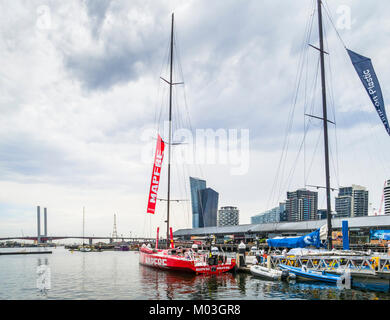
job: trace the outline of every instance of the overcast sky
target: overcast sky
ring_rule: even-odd
[[[219,206],[231,205],[240,207],[240,223],[249,223],[252,216],[277,205],[286,198],[286,192],[309,185],[325,185],[321,123],[312,121],[302,153],[296,157],[303,137],[304,113],[309,111],[321,117],[320,86],[314,80],[319,53],[307,46],[308,41],[318,47],[318,27],[313,0],[189,0],[185,1],[161,0],[10,1],[0,0],[0,41],[0,236],[36,235],[36,206],[48,207],[49,235],[77,235],[82,233],[82,213],[85,206],[87,234],[108,235],[113,230],[113,214],[117,215],[118,234],[154,236],[156,226],[164,227],[165,203],[158,203],[156,216],[145,214],[152,167],[152,152],[148,163],[144,158],[146,141],[144,132],[156,126],[156,115],[162,106],[166,86],[158,77],[163,76],[170,33],[171,13],[175,13],[175,45],[179,53],[184,82],[185,102],[177,102],[176,111],[191,121],[191,129],[248,130],[250,155],[247,170],[242,174],[232,174],[232,163],[203,164],[188,170],[179,168],[174,179],[173,198],[189,199],[189,181],[186,172],[206,179],[208,185],[219,192]],[[330,129],[332,166],[331,181],[333,187],[357,184],[368,187],[371,207],[379,209],[384,180],[390,178],[390,140],[337,35],[324,12],[326,36],[329,103],[329,114],[337,126]],[[390,95],[388,66],[390,25],[390,4],[382,0],[333,0],[326,4],[335,25],[347,47],[372,59],[387,104]],[[190,201],[172,205],[174,230],[191,226]],[[294,121],[290,131],[286,165],[276,192],[273,187],[292,109]],[[314,12],[311,38],[305,43],[305,30]],[[293,104],[297,83],[297,74],[302,71],[298,102]],[[325,194],[320,190],[319,207],[326,208]],[[163,178],[159,196],[164,197],[166,186]]]

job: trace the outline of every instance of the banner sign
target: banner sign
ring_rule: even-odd
[[[365,57],[347,49],[347,51],[355,68],[373,104],[377,111],[379,116],[383,123],[388,134],[390,135],[390,129],[385,109],[383,97],[380,85],[375,72],[370,58]]]
[[[172,227],[170,227],[170,241],[171,247],[173,250],[174,246],[173,235]]]
[[[309,234],[300,237],[282,238],[267,239],[267,242],[270,247],[274,247],[295,248],[304,248],[309,246],[313,246],[314,247],[319,248],[323,246],[320,239],[320,229],[317,229],[317,230]]]
[[[370,240],[390,240],[390,230],[370,230]]]
[[[164,153],[165,145],[164,141],[162,140],[160,135],[158,135],[157,145],[156,150],[154,163],[152,175],[148,200],[147,213],[155,214],[155,208],[157,200],[157,195],[160,179],[161,170]]]

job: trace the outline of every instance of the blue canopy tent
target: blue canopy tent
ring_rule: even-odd
[[[317,248],[323,247],[323,244],[321,243],[320,234],[320,229],[318,229],[313,232],[309,234],[302,236],[298,237],[286,238],[287,237],[281,238],[267,239],[267,242],[270,247],[274,247],[295,248],[302,248],[310,246],[313,246]]]

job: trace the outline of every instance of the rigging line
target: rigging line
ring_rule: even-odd
[[[335,140],[334,145],[332,144],[329,145],[329,149],[332,161],[334,173],[338,185],[340,186],[339,169],[338,150],[337,135],[336,128],[337,124],[334,120],[335,125],[334,126]],[[334,109],[334,105],[333,101],[335,100],[332,100],[333,109]],[[334,147],[336,151],[334,153]],[[336,162],[335,159],[334,159],[336,156]],[[334,114],[335,116],[335,111]]]
[[[294,114],[297,101],[297,98],[300,86],[301,79],[303,67],[302,66],[305,53],[305,47],[307,39],[308,27],[309,21],[306,26],[305,33],[302,45],[301,52],[297,69],[295,82],[296,86],[295,92],[293,97],[292,106],[290,110],[287,123],[282,151],[278,164],[276,176],[274,180],[270,195],[268,200],[266,209],[269,210],[271,199],[274,203],[274,199],[277,195],[277,192],[279,177],[284,175],[280,172],[284,172],[285,162],[287,157],[288,143],[293,120],[293,116]],[[280,195],[280,188],[279,193]]]
[[[309,69],[310,68],[306,67],[305,87],[304,94],[304,114],[306,113],[306,109],[308,104],[307,97],[308,84],[309,76]],[[306,144],[304,144],[304,181],[306,180],[305,176],[306,158]],[[310,43],[310,37],[312,33],[312,28],[314,20],[313,18],[311,21],[309,35],[307,41],[307,43]],[[309,64],[309,54],[306,54],[306,66],[310,65]],[[305,124],[305,114],[304,116],[304,126]],[[315,4],[315,3],[313,0],[313,8]],[[315,12],[313,9],[313,17]],[[310,118],[309,121],[311,120]]]
[[[330,95],[330,101],[329,101],[331,106],[330,110],[334,111],[333,112],[333,115],[334,123],[336,123],[335,120],[336,119],[335,114],[335,110],[334,95],[332,81],[333,74],[331,72],[331,57],[329,56],[328,60],[327,58],[326,66],[330,75],[327,79],[326,83],[327,91]],[[333,146],[330,142],[329,147],[329,152],[331,160],[331,164],[333,171],[335,177],[337,181],[338,186],[339,185],[338,168],[335,164],[334,157]],[[327,32],[327,27],[324,28],[325,47],[328,52],[329,52],[329,46]]]
[[[305,182],[305,186],[307,183],[307,181],[309,178],[311,171],[312,166],[314,162],[315,156],[317,154],[317,150],[320,140],[320,139],[322,135],[322,131],[320,129],[319,132],[317,140],[314,151],[313,155],[309,168],[307,175],[307,179]]]
[[[274,197],[278,195],[277,190],[279,182],[279,176],[283,177],[285,166],[287,159],[287,155],[289,140],[290,131],[292,126],[292,122],[298,95],[302,73],[302,67],[304,63],[305,55],[309,51],[305,50],[310,38],[311,34],[312,27],[316,10],[316,4],[313,0],[312,5],[310,10],[311,14],[306,25],[301,51],[301,55],[299,61],[296,77],[295,83],[297,83],[296,88],[296,92],[293,100],[293,106],[290,111],[289,119],[286,128],[284,143],[281,156],[279,162],[276,177],[273,184],[269,198],[267,204],[267,209],[269,209],[269,204],[271,200],[274,201]],[[280,180],[279,195],[281,194],[282,178]],[[298,71],[301,70],[301,72]]]
[[[316,96],[315,91],[317,87],[318,78],[319,70],[319,65],[320,59],[318,56],[317,63],[316,74],[315,81],[313,81],[312,95],[311,102],[312,100],[311,106],[312,104],[311,110],[313,113],[315,97]],[[304,133],[303,140],[301,144],[297,158],[298,159],[299,156],[302,148],[302,143],[304,146],[305,142],[307,133],[310,127],[310,124],[312,124],[312,120],[313,119],[309,118],[307,124],[304,121]],[[297,160],[293,163],[292,169],[290,170],[290,174],[286,180],[286,181],[285,185],[281,184],[281,188],[283,186],[290,188],[288,187],[292,184],[291,183],[290,179],[292,179],[291,172],[295,172],[295,170],[297,166]],[[279,198],[281,197],[282,193],[282,192],[280,188],[279,194]]]
[[[176,59],[177,65],[177,69],[178,77],[179,79],[183,79],[182,81],[184,82],[184,75],[182,69],[181,63],[180,52],[178,45],[175,44],[179,42],[176,40],[174,43],[174,48],[176,55],[178,58]],[[184,161],[182,164],[183,174],[185,197],[186,199],[188,196],[188,192],[186,180],[186,173]],[[185,210],[187,214],[185,216],[186,221],[186,226],[189,226],[189,215],[190,211],[188,202],[185,205]],[[184,97],[185,103],[185,110],[187,113],[187,117],[189,124],[190,122],[190,118],[187,105],[185,91],[185,87],[183,86]],[[183,119],[181,119],[182,126],[184,127],[186,126],[185,122],[187,122]],[[178,101],[178,96],[176,93],[176,97]],[[176,34],[174,36],[176,39]],[[193,132],[192,129],[191,132]],[[178,89],[176,92],[177,93]]]
[[[162,120],[163,115],[168,115],[168,111],[166,107],[165,108],[166,102],[166,101],[169,97],[169,88],[165,84],[161,84],[163,89],[162,90],[160,105],[160,111],[157,126],[157,131],[160,132],[161,132],[161,125],[163,125]],[[169,60],[167,63],[167,67],[169,64]]]
[[[318,57],[317,60],[316,72],[311,91],[311,95],[310,102],[311,108],[309,114],[314,114],[315,99],[317,95],[316,94],[317,89],[318,79],[320,64],[320,57]],[[304,161],[304,184],[306,184],[306,166],[305,168],[306,164]],[[313,122],[313,119],[310,117],[308,120],[307,126],[309,127]],[[306,156],[305,154],[306,150],[304,147],[304,157]],[[306,113],[306,107],[305,105],[305,109],[304,113]]]
[[[178,41],[174,41],[174,49],[177,57],[176,62],[177,68],[175,68],[175,72],[177,79],[181,79],[184,83],[184,77],[181,64],[181,59],[180,55],[179,46],[177,45]],[[185,196],[186,198],[188,195],[188,191],[186,181],[186,167],[184,161],[181,166],[182,170],[181,173],[178,167],[178,179],[180,186],[181,190],[183,189],[181,183],[182,182],[180,178],[183,177]],[[178,128],[180,125],[184,128],[186,127],[186,123],[185,119],[179,111],[179,105],[178,100],[179,102],[178,91],[180,90],[175,90],[176,107],[177,111],[176,114],[178,115],[177,120]],[[185,215],[187,226],[189,222],[188,215],[188,204],[185,204],[185,209],[187,212],[186,217]],[[188,117],[188,122],[190,122],[190,119],[187,104],[186,106],[186,102],[185,105]],[[174,37],[177,40],[177,36],[175,32]],[[184,101],[185,99],[185,90],[183,90],[184,94]]]
[[[286,185],[289,190],[291,183],[293,176],[297,166],[299,156],[300,156],[302,149],[303,146],[305,142],[307,133],[308,133],[311,121],[309,119],[309,122],[304,127],[304,133],[302,141],[299,148],[298,153],[289,174],[286,180]],[[281,193],[279,193],[279,198],[281,195]]]
[[[335,138],[336,159],[336,163],[335,163],[333,150],[333,146],[330,148],[332,160],[333,167],[337,183],[340,187],[339,168],[338,147],[337,137],[337,133],[336,129],[337,125],[336,118],[335,101],[334,94],[333,81],[332,63],[332,59],[331,55],[330,55],[327,63],[329,75],[328,79],[327,84],[329,90],[328,91],[330,94],[331,105],[331,109],[333,113],[333,121],[335,124],[334,128]],[[329,48],[328,40],[327,35],[327,29],[326,27],[324,32],[325,34],[326,47]]]
[[[329,149],[330,153],[329,151],[331,158],[331,163],[333,164],[332,168],[333,166],[333,169],[337,182],[338,185],[340,185],[339,180],[337,176],[336,167],[334,159],[334,155],[332,151],[333,151],[332,148],[333,150],[332,146],[329,146]]]
[[[299,62],[296,82],[298,82],[294,99],[292,112],[290,113],[291,117],[289,121],[289,125],[288,129],[286,133],[285,144],[283,148],[284,156],[282,152],[282,164],[281,177],[285,176],[284,175],[285,168],[287,161],[288,150],[289,146],[290,134],[292,128],[293,120],[294,115],[299,93],[299,91],[301,84],[303,69],[305,59],[305,55],[308,55],[307,44],[309,42],[313,23],[315,10],[314,11],[312,7],[311,13],[312,11],[311,18],[308,22],[306,28],[305,33],[304,40],[302,44],[301,55]],[[275,197],[278,194],[280,199],[282,184],[282,177],[281,179],[279,188],[279,192],[280,193],[275,193]],[[276,182],[277,184],[278,175]]]
[[[164,56],[163,57],[161,64],[160,71],[160,76],[162,76],[164,66],[166,62],[166,57],[168,57],[169,47],[169,43],[167,43]],[[158,110],[160,110],[160,114],[159,119],[161,115],[161,108],[158,108],[157,106],[158,102],[156,102],[155,112],[154,125],[156,126],[156,130],[158,130],[157,114]],[[158,81],[158,85],[157,100],[160,96],[161,91],[161,82],[160,77],[155,81]]]
[[[186,168],[183,162],[182,166],[183,170],[183,175],[184,189],[184,193],[185,199],[189,198],[189,192],[188,194],[187,184],[186,182],[187,180]],[[183,204],[185,205],[186,216],[185,214],[186,222],[186,226],[189,226],[189,209],[187,201]]]
[[[320,57],[318,57],[317,60],[317,64],[315,78],[313,82],[313,86],[311,92],[311,97],[310,101],[311,105],[310,114],[314,114],[315,99],[317,95],[316,96],[317,87],[318,89],[317,83],[318,85],[318,79],[320,64]],[[307,176],[306,178],[306,173],[305,169],[306,169],[304,166],[304,184],[305,186],[308,178]],[[309,129],[310,124],[312,124],[313,119],[309,117],[307,126]]]
[[[318,82],[320,70],[320,58],[318,55],[317,62],[315,78],[313,82],[312,92],[311,99],[311,105],[310,114],[312,114],[312,116],[315,112],[316,101],[318,86]],[[311,122],[314,120],[311,118],[309,118],[310,122]]]
[[[163,87],[162,88],[162,90],[160,98],[160,108],[157,110],[161,111],[159,113],[157,125],[157,131],[160,132],[161,116],[166,112],[165,108],[163,108],[167,94],[168,89],[167,88],[166,84],[161,83],[161,76],[165,75],[165,73],[167,73],[169,66],[169,51],[170,45],[168,41],[167,42],[165,53],[163,58],[160,76],[158,79],[159,83],[159,88]],[[164,69],[165,66],[165,71]]]
[[[293,177],[293,175],[297,166],[299,156],[300,156],[304,142],[305,141],[308,130],[308,125],[305,130],[303,138],[299,148],[298,153],[294,162],[293,162],[294,164],[291,170],[290,169],[290,173],[288,176],[286,180],[288,186],[287,189],[290,189],[291,181]]]
[[[189,129],[194,137],[195,137],[195,132],[192,125],[190,114],[188,106],[186,91],[186,83],[184,79],[184,75],[180,56],[180,48],[178,44],[178,40],[175,43],[175,50],[178,57],[177,62],[178,60],[178,70],[180,74],[181,78],[183,82],[183,88],[184,104],[184,108],[186,112],[187,116]],[[197,163],[196,159],[194,158],[194,162],[195,170],[200,172],[200,177],[204,177],[203,171],[201,166]],[[193,152],[193,156],[195,157],[196,153],[196,142],[194,138],[193,141],[193,146],[192,144]]]
[[[321,2],[324,4],[323,6],[325,10],[324,10],[326,14],[327,15],[329,20],[335,31],[339,39],[343,45],[345,49],[347,48],[344,42],[335,25],[334,24],[332,17],[331,17],[329,9],[327,8],[328,6],[325,0]]]

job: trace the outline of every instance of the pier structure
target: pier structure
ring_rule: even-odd
[[[47,234],[48,234],[47,225],[47,208],[44,208],[44,232],[42,235],[41,231],[41,227],[40,210],[40,206],[37,206],[37,237],[36,239],[37,243],[46,243],[48,239]]]
[[[283,264],[299,268],[303,268],[337,274],[343,274],[348,271],[352,278],[352,286],[356,288],[372,290],[377,291],[390,292],[390,255],[380,255],[376,254],[372,255],[365,254],[359,255],[348,255],[348,251],[345,254],[329,255],[283,256],[270,256],[271,263],[271,267],[277,269],[279,264]]]
[[[310,269],[321,271],[339,271],[348,269],[352,272],[360,274],[373,274],[382,273],[390,279],[390,256],[386,255],[351,255],[345,252],[345,255],[318,255],[286,256],[276,255],[278,256],[271,255],[271,266],[276,269],[279,264],[284,264],[300,268],[304,266]]]

